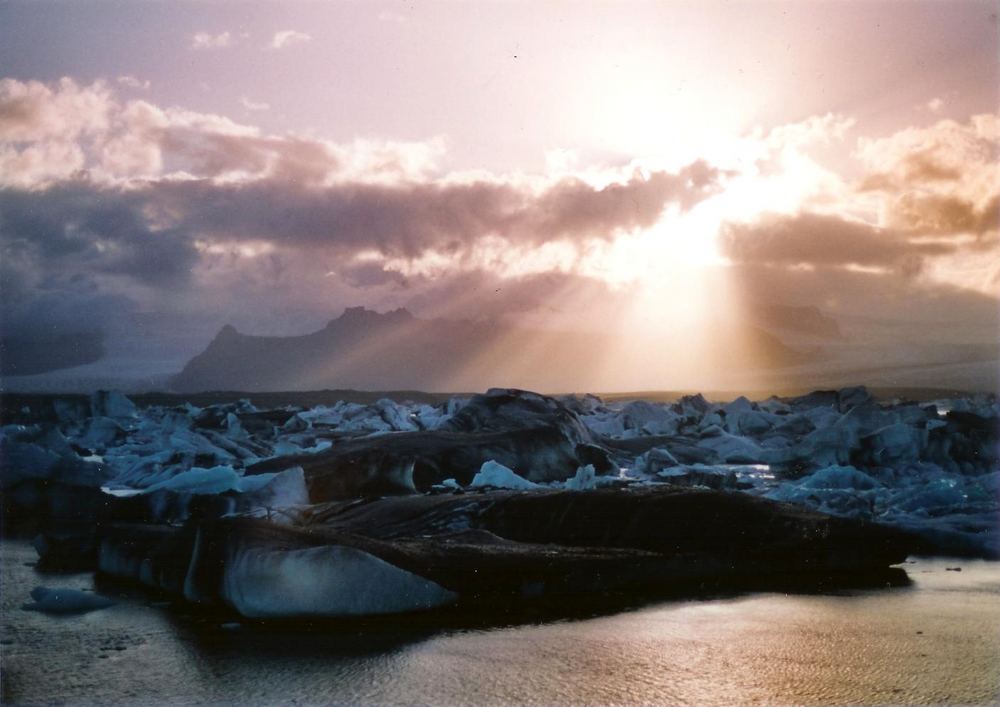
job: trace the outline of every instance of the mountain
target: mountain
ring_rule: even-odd
[[[533,330],[495,322],[416,318],[404,308],[382,314],[360,307],[352,307],[321,330],[303,336],[271,337],[245,335],[228,325],[222,328],[204,351],[191,359],[169,385],[178,393],[217,390],[266,391],[335,388],[452,391],[507,387],[562,391],[626,387],[629,374],[642,366],[645,377],[662,370],[665,376],[683,374],[682,365],[672,351],[686,349],[686,359],[697,360],[700,368],[741,366],[766,367],[793,365],[809,359],[808,355],[785,346],[779,339],[758,329],[713,331],[711,352],[700,353],[694,338],[675,331],[667,342],[624,341],[609,334]]]

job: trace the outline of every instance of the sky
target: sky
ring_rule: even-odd
[[[63,336],[98,332],[108,353],[86,372],[164,373],[177,370],[228,322],[247,334],[286,335],[315,331],[347,307],[408,308],[419,317],[499,319],[535,328],[602,331],[625,341],[651,335],[712,336],[706,323],[745,319],[763,304],[809,305],[845,322],[869,319],[934,340],[995,341],[1000,279],[997,166],[1000,143],[997,2],[857,2],[264,2],[7,2],[0,5],[0,338],[9,353]]]

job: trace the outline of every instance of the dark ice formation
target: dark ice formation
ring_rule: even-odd
[[[877,401],[862,387],[789,398],[718,403],[690,395],[668,404],[643,401],[608,403],[593,396],[551,397],[503,388],[435,404],[392,401],[258,408],[248,400],[207,405],[137,405],[119,393],[23,400],[6,395],[0,441],[0,479],[6,528],[36,531],[41,568],[99,571],[193,601],[251,617],[356,616],[473,604],[621,591],[657,591],[722,582],[748,587],[768,576],[827,577],[883,570],[914,552],[998,558],[998,405],[992,396],[919,403]]]

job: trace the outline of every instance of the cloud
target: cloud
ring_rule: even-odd
[[[0,313],[27,335],[72,329],[77,302],[90,303],[110,321],[125,321],[127,311],[157,312],[169,307],[175,338],[195,330],[183,323],[197,318],[199,332],[219,325],[213,317],[241,322],[251,331],[293,333],[320,324],[339,306],[360,303],[383,308],[408,305],[423,314],[472,316],[548,312],[574,300],[581,316],[605,301],[605,322],[615,324],[610,285],[585,266],[628,234],[640,234],[671,214],[739,220],[723,229],[719,243],[733,270],[763,272],[765,284],[811,267],[816,278],[861,267],[884,274],[866,274],[908,287],[937,273],[938,264],[995,244],[995,185],[980,175],[995,145],[988,122],[934,126],[918,140],[923,152],[897,136],[862,144],[867,175],[863,191],[849,190],[841,178],[834,192],[812,163],[796,172],[798,148],[843,138],[851,121],[831,115],[768,134],[762,156],[736,177],[700,160],[680,169],[604,167],[557,159],[559,168],[542,175],[444,172],[447,141],[438,137],[412,142],[365,140],[338,143],[309,136],[271,133],[220,115],[162,106],[115,93],[117,82],[82,85],[68,79],[50,83],[0,81],[0,263],[4,296]],[[762,217],[761,180],[775,180],[773,191],[787,194],[803,174],[816,176],[806,197],[774,202],[784,215]],[[857,212],[874,222],[871,211],[847,210],[845,197],[886,204],[882,227],[846,215]],[[946,230],[963,222],[964,236]],[[911,278],[883,277],[888,270]]]
[[[312,36],[306,33],[294,30],[283,30],[275,33],[269,45],[273,49],[280,49],[297,44],[306,43],[312,40]]]
[[[22,271],[62,277],[106,274],[122,276],[140,284],[171,287],[183,284],[199,256],[189,235],[176,229],[164,228],[148,218],[146,196],[140,191],[124,191],[102,188],[82,180],[51,187],[41,192],[12,189],[0,189],[0,242],[6,259],[17,264]]]
[[[0,375],[22,375],[42,372],[89,363],[98,360],[104,353],[103,341],[109,324],[128,316],[133,310],[133,304],[126,296],[103,294],[92,278],[86,275],[50,276],[39,279],[14,267],[5,258],[0,267],[0,295],[4,304],[0,309]]]
[[[191,47],[196,50],[207,49],[218,49],[229,48],[235,45],[235,37],[227,30],[217,34],[212,34],[208,32],[197,32],[192,36]]]
[[[89,135],[106,129],[110,118],[111,104],[111,91],[104,82],[99,81],[87,87],[79,87],[72,79],[64,78],[50,86],[37,81],[22,82],[14,79],[0,79],[0,143],[25,142],[36,142],[44,140],[74,141],[82,135]]]
[[[882,139],[863,139],[859,141],[858,156],[869,172],[860,183],[859,190],[881,195],[883,218],[888,226],[920,234],[940,236],[980,236],[997,229],[997,207],[1000,190],[996,167],[1000,160],[1000,116],[985,114],[971,117],[967,123],[942,120],[928,127],[906,129]]]
[[[834,216],[802,213],[792,216],[767,216],[750,224],[728,224],[722,229],[719,239],[722,252],[734,262],[775,265],[801,265],[824,267],[858,266],[880,268],[896,268],[908,275],[916,274],[924,257],[952,253],[955,247],[951,244],[910,240],[903,234]]]
[[[132,75],[123,75],[117,77],[116,82],[119,84],[128,88],[143,90],[148,90],[151,86],[150,79],[142,80]]]
[[[132,178],[233,178],[254,179],[283,176],[318,183],[332,180],[369,182],[402,179],[424,179],[435,167],[435,160],[444,150],[443,142],[437,138],[421,142],[358,140],[344,144],[290,135],[263,135],[257,128],[235,122],[223,116],[158,106],[143,100],[120,101],[102,81],[84,87],[67,78],[51,85],[5,79],[0,86],[0,185],[39,189],[58,180],[75,179],[85,172],[90,180],[119,185]]]
[[[270,109],[270,104],[263,102],[256,102],[251,100],[245,96],[241,96],[240,101],[241,105],[248,110],[253,111],[265,111]]]
[[[440,174],[436,164],[446,145],[439,139],[410,143],[358,140],[342,144],[301,136],[269,134],[221,116],[158,106],[144,100],[121,100],[102,82],[83,87],[68,79],[53,85],[7,81],[0,96],[0,158],[7,167],[0,175],[0,244],[5,265],[29,302],[46,282],[85,282],[101,296],[117,296],[145,306],[187,308],[192,316],[206,299],[232,311],[283,306],[328,312],[332,296],[342,303],[359,290],[383,298],[414,296],[431,286],[428,276],[407,272],[407,262],[434,257],[447,266],[441,280],[492,269],[495,282],[503,281],[514,264],[557,245],[571,262],[576,250],[655,223],[666,209],[687,209],[715,191],[719,175],[700,161],[676,172],[611,170],[597,179],[566,173],[556,176]],[[4,302],[5,313],[32,309],[11,299]],[[65,300],[86,300],[64,288]]]
[[[174,230],[188,238],[209,241],[271,240],[282,247],[373,248],[389,256],[415,257],[430,249],[455,252],[487,236],[529,245],[562,240],[609,239],[620,233],[652,226],[671,203],[684,210],[713,192],[719,174],[705,163],[695,163],[678,172],[632,172],[597,186],[572,175],[556,179],[511,179],[484,173],[473,179],[434,179],[430,174],[440,143],[375,143],[363,140],[342,145],[303,137],[267,135],[223,117],[175,108],[163,109],[144,101],[117,102],[102,84],[82,88],[67,80],[54,91],[41,85],[27,87],[38,95],[27,113],[50,116],[54,128],[32,132],[9,120],[16,141],[1,143],[10,162],[18,159],[27,164],[9,172],[8,186],[32,190],[61,184],[44,198],[57,202],[52,213],[59,214],[69,192],[77,196],[72,202],[83,211],[115,200],[132,205],[128,212],[135,232]],[[29,168],[34,153],[76,146],[74,155],[55,154],[73,171],[42,173]],[[72,127],[82,114],[64,115],[81,101],[66,101],[64,93],[71,97],[92,96],[90,112],[101,118]],[[68,142],[65,135],[79,136],[86,131],[93,133],[85,144]],[[10,93],[24,93],[25,86],[14,81]],[[66,134],[51,135],[62,124]],[[65,217],[80,220],[78,213]]]
[[[698,163],[676,174],[660,172],[597,189],[578,180],[561,180],[540,191],[498,181],[481,180],[469,183],[407,182],[384,184],[350,182],[316,186],[294,177],[299,170],[290,165],[291,174],[242,182],[221,183],[204,180],[164,181],[146,191],[151,210],[172,215],[173,224],[208,240],[267,240],[284,247],[306,247],[349,252],[371,248],[387,256],[417,257],[430,249],[457,254],[484,238],[497,237],[509,242],[533,245],[562,240],[612,239],[617,234],[651,226],[668,205],[690,206],[711,188],[711,171]]]

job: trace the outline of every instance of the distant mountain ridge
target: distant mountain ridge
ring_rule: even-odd
[[[176,392],[220,390],[264,391],[321,389],[325,388],[451,390],[473,390],[499,386],[549,390],[581,390],[597,387],[600,370],[608,365],[607,352],[623,348],[611,335],[533,330],[502,323],[417,318],[403,308],[382,314],[362,307],[350,307],[319,331],[299,336],[277,337],[245,335],[228,324],[222,328],[204,351],[191,359],[169,385]],[[808,355],[790,348],[771,335],[755,328],[737,334],[752,344],[735,347],[726,338],[735,340],[736,333],[718,332],[718,365],[727,365],[727,357],[737,348],[756,365],[766,367],[793,365],[808,359]],[[670,357],[664,353],[661,365],[670,367]]]

